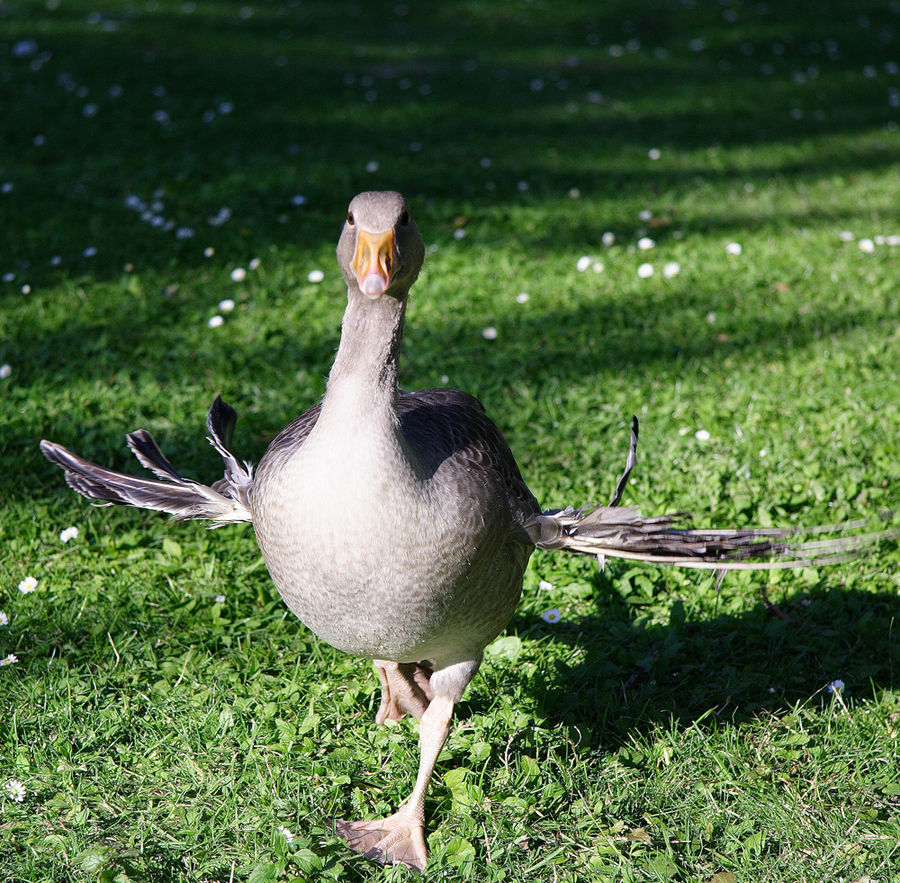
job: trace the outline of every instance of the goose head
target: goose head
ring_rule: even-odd
[[[403,300],[420,271],[424,257],[424,244],[420,233],[410,213],[406,199],[401,194],[390,191],[372,191],[359,194],[349,203],[347,215],[337,247],[338,261],[346,279],[350,296],[359,293],[373,301],[387,295]]]

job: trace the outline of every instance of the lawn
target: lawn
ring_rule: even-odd
[[[874,518],[900,502],[900,2],[522,1],[370,4],[319,0],[110,0],[0,1],[0,681],[0,879],[14,881],[169,881],[407,880],[413,873],[366,864],[332,834],[333,818],[383,815],[410,791],[418,756],[414,721],[376,727],[377,679],[370,665],[321,644],[279,602],[247,525],[211,531],[144,512],[91,508],[38,453],[37,440],[49,437],[102,464],[137,473],[122,436],[138,426],[151,430],[177,468],[210,482],[222,467],[204,439],[204,413],[217,392],[238,409],[237,451],[257,461],[272,436],[323,393],[345,298],[333,251],[348,199],[360,189],[401,189],[410,199],[429,251],[407,315],[402,382],[407,389],[452,384],[477,395],[506,435],[532,489],[546,508],[608,500],[623,465],[632,413],[642,421],[640,460],[623,501],[651,513],[688,509],[700,526],[791,525]],[[900,552],[890,542],[842,566],[726,577],[690,572],[535,553],[520,605],[461,704],[428,800],[429,879],[495,881],[900,881]]]

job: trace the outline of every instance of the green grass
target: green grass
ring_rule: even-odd
[[[424,4],[141,2],[15,1],[0,5],[0,337],[0,499],[0,654],[20,661],[0,668],[0,879],[15,881],[403,880],[410,872],[367,865],[331,834],[332,818],[384,814],[409,793],[418,756],[414,723],[376,727],[377,680],[369,665],[323,646],[283,609],[263,568],[250,530],[170,523],[152,514],[88,507],[36,450],[47,436],[107,465],[132,470],[122,434],[141,425],[153,431],[176,466],[207,481],[221,468],[202,436],[205,409],[218,391],[239,410],[238,451],[254,460],[287,421],[322,395],[345,297],[332,253],[346,203],[357,190],[392,187],[408,194],[431,251],[409,309],[402,381],[410,389],[448,382],[479,395],[507,436],[533,489],[546,507],[607,500],[623,463],[631,414],[642,419],[641,458],[625,499],[649,512],[689,508],[699,524],[795,524],[872,517],[900,502],[900,309],[897,244],[860,250],[859,239],[900,235],[898,3],[459,2]],[[431,880],[884,881],[900,880],[900,555],[891,544],[844,567],[726,578],[672,571],[535,554],[519,610],[464,699],[427,803]],[[206,327],[223,297],[237,302],[219,329]],[[758,595],[762,587],[792,620],[773,617]],[[604,263],[602,273],[575,269],[584,254]],[[23,803],[8,798],[9,779],[25,785]],[[153,224],[126,203],[131,195],[147,205]],[[32,595],[16,589],[27,575],[39,581]],[[240,284],[229,273],[260,259]],[[837,677],[847,684],[839,699],[825,689]],[[552,606],[563,614],[556,626],[540,618]]]

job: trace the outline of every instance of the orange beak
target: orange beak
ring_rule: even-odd
[[[387,289],[391,281],[394,264],[394,234],[393,229],[377,234],[360,229],[358,233],[356,250],[351,266],[356,276],[360,290],[370,298],[375,299],[381,296]]]

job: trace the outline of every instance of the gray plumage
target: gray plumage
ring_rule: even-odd
[[[420,718],[421,764],[413,795],[392,817],[374,822],[337,822],[337,830],[355,849],[377,860],[424,868],[423,800],[434,763],[447,735],[452,708],[479,667],[483,649],[507,624],[519,599],[523,571],[534,548],[718,569],[791,566],[839,560],[875,535],[793,544],[794,530],[691,530],[680,514],[645,519],[636,509],[617,506],[636,458],[637,424],[634,420],[626,468],[608,507],[541,511],[499,430],[472,396],[450,388],[404,393],[397,389],[397,364],[408,292],[422,265],[424,245],[403,197],[395,193],[363,193],[352,200],[336,251],[349,288],[340,344],[323,400],[292,422],[272,442],[255,470],[230,452],[236,413],[217,397],[208,416],[209,441],[225,461],[225,476],[209,487],[181,476],[144,429],[127,436],[130,449],[155,479],[135,478],[92,464],[52,442],[40,442],[44,455],[64,469],[68,485],[91,500],[166,511],[178,518],[199,518],[219,524],[251,520],[270,574],[286,604],[318,635],[342,650],[374,659],[383,689],[378,721],[411,713]]]

